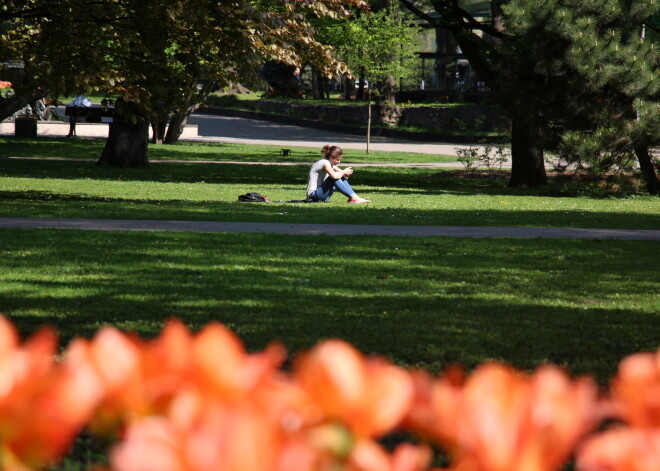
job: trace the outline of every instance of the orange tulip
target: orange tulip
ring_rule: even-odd
[[[616,376],[612,382],[611,395],[616,415],[634,427],[649,427],[660,428],[660,349],[654,353],[640,353],[629,356],[621,362]]]
[[[294,378],[309,395],[312,400],[329,420],[336,420],[346,425],[356,437],[375,437],[387,432],[397,426],[406,413],[412,401],[412,384],[409,374],[403,370],[380,359],[367,359],[357,350],[349,344],[339,340],[330,340],[317,346],[309,352],[300,356],[295,366],[295,374]]]
[[[146,342],[110,327],[102,328],[91,341],[80,339],[74,340],[70,346],[68,356],[76,361],[81,369],[84,365],[95,372],[105,394],[91,426],[94,431],[101,434],[113,434],[128,418],[138,415],[147,415],[166,411],[172,397],[191,380],[192,336],[186,327],[178,321],[170,321],[165,326],[160,336],[150,341]]]
[[[141,358],[145,400],[149,405],[149,412],[165,412],[172,398],[192,380],[192,362],[193,336],[185,325],[176,319],[167,322],[159,337],[141,345]]]
[[[211,401],[194,392],[185,392],[173,399],[169,413],[164,416],[141,417],[129,424],[123,441],[111,452],[110,459],[113,471],[267,471],[273,468],[278,437],[276,426],[262,411],[246,403],[228,405],[217,401]]]
[[[491,363],[482,365],[464,382],[457,383],[458,376],[440,377],[433,386],[430,408],[436,423],[430,430],[426,421],[426,428],[450,453],[454,459],[456,469],[475,471],[548,471],[557,469],[567,459],[576,443],[599,421],[595,385],[586,378],[573,382],[559,369],[548,366],[540,368],[529,378],[501,364]]]
[[[91,422],[90,427],[95,433],[113,435],[124,421],[126,416],[143,413],[146,406],[144,402],[144,391],[142,379],[141,353],[137,341],[130,339],[127,335],[112,327],[105,327],[98,331],[94,338],[90,341],[83,339],[75,339],[70,345],[68,351],[68,358],[80,367],[93,371],[103,392],[103,396],[96,412]]]
[[[240,399],[252,391],[270,381],[275,371],[285,357],[285,349],[278,345],[273,345],[265,349],[262,353],[254,354],[247,354],[242,344],[236,335],[223,325],[217,323],[213,323],[206,326],[194,340],[194,344],[192,348],[192,359],[196,383],[203,390],[209,391],[227,400]]]
[[[619,427],[597,435],[588,440],[579,452],[577,459],[577,469],[581,471],[660,471],[660,430],[634,429],[623,427]]]
[[[41,330],[20,347],[16,331],[6,318],[0,316],[0,461],[5,469],[19,470],[42,466],[60,457],[66,450],[75,436],[89,419],[100,395],[94,377],[89,375],[89,371],[81,370],[68,363],[55,363],[56,337],[51,330]]]
[[[451,417],[446,414],[440,422],[434,408],[434,403],[441,404],[445,410],[450,410],[454,407],[459,407],[464,379],[463,370],[454,366],[445,371],[442,380],[447,387],[441,388],[435,387],[436,383],[428,372],[421,370],[416,370],[411,373],[413,384],[413,402],[403,424],[427,440],[436,440],[441,443],[453,443],[453,434],[458,424],[449,421],[461,419],[458,415]]]

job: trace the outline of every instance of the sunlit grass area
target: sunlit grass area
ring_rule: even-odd
[[[154,232],[144,233],[37,230],[1,230],[0,235],[0,306],[25,335],[45,323],[56,327],[65,340],[78,335],[91,336],[99,327],[110,324],[149,337],[157,334],[167,318],[178,317],[195,330],[211,321],[221,321],[238,333],[250,349],[260,349],[272,341],[282,341],[292,353],[331,336],[346,339],[368,353],[385,355],[402,365],[424,367],[436,371],[455,361],[470,367],[487,360],[499,360],[528,369],[545,362],[560,364],[574,373],[592,373],[604,381],[625,354],[656,348],[660,329],[659,255],[660,242],[425,238],[200,234]]]
[[[121,169],[96,166],[91,162],[0,160],[0,216],[200,220],[413,225],[584,227],[660,229],[660,205],[657,197],[638,195],[610,195],[606,197],[591,197],[587,185],[573,186],[555,183],[540,189],[524,190],[506,188],[507,178],[470,179],[436,169],[388,168],[357,168],[350,181],[359,193],[374,202],[368,205],[347,205],[344,197],[336,195],[326,204],[295,204],[287,203],[249,204],[236,202],[238,195],[254,191],[265,194],[277,202],[305,199],[307,166],[272,166],[253,165],[161,163],[142,169]],[[74,140],[71,152],[76,152]]]
[[[181,141],[174,145],[159,145],[149,144],[148,157],[151,162],[166,160],[201,161],[270,162],[290,162],[310,165],[321,157],[319,148],[295,147],[287,157],[282,155],[282,146],[265,146],[223,143]],[[57,138],[39,138],[35,139],[0,136],[0,157],[24,157],[98,159],[105,144],[105,139],[79,138],[75,139]],[[457,162],[456,156],[410,153],[373,151],[368,154],[359,150],[345,149],[343,164],[360,163],[418,163]]]
[[[590,372],[606,379],[623,355],[657,346],[660,303],[658,288],[659,242],[423,238],[321,237],[171,233],[108,233],[36,230],[1,230],[0,235],[0,308],[27,334],[43,324],[54,324],[65,338],[93,334],[100,326],[108,324],[154,336],[168,317],[179,317],[195,329],[214,319],[225,323],[241,335],[252,350],[278,339],[295,352],[327,337],[343,337],[367,352],[389,355],[398,363],[437,370],[454,361],[470,366],[494,358],[528,369],[547,360],[565,366],[575,373]],[[158,163],[142,169],[123,169],[95,166],[93,159],[104,143],[93,140],[20,140],[1,138],[2,155],[74,157],[74,161],[0,159],[0,217],[30,217],[105,218],[314,223],[428,225],[586,227],[658,229],[660,224],[659,198],[633,193],[603,194],[584,184],[553,183],[541,189],[509,189],[505,175],[469,179],[461,172],[413,168],[357,168],[350,181],[373,204],[349,206],[339,194],[326,204],[238,203],[237,195],[256,190],[278,201],[304,198],[307,166],[243,165],[211,163]],[[244,154],[265,161],[273,149],[250,146],[208,146],[208,156],[197,145],[162,146],[161,160],[218,160],[216,153],[231,161]]]

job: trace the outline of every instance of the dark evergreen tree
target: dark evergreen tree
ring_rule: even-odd
[[[541,21],[535,20],[530,24],[514,12],[510,20],[528,29],[532,24],[541,29],[541,35],[554,34],[563,46],[555,60],[563,64],[571,82],[568,91],[568,116],[564,118],[557,149],[562,157],[570,163],[580,162],[597,172],[607,172],[614,169],[631,167],[636,159],[646,181],[648,191],[653,194],[660,194],[660,184],[650,154],[650,147],[660,144],[660,57],[658,50],[660,36],[649,22],[650,17],[660,14],[660,5],[649,0],[600,0],[561,4]]]
[[[567,0],[494,0],[490,1],[491,21],[479,21],[462,7],[470,1],[432,0],[430,6],[437,15],[428,14],[429,6],[412,0],[401,0],[408,8],[433,26],[448,29],[454,36],[462,51],[481,78],[493,90],[495,99],[508,113],[512,121],[512,155],[513,165],[510,187],[538,186],[545,183],[544,149],[561,149],[576,131],[597,140],[596,129],[605,125],[619,137],[626,136],[644,168],[651,168],[648,150],[658,136],[657,118],[658,86],[658,54],[652,38],[641,35],[651,27],[642,26],[648,19],[660,13],[660,5],[649,0],[586,0],[579,2]],[[645,171],[648,181],[653,182],[653,175]]]

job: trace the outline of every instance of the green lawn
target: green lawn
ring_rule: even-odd
[[[122,169],[98,167],[91,161],[52,161],[0,160],[0,217],[64,217],[242,221],[419,225],[518,226],[660,229],[660,206],[658,198],[642,195],[591,197],[597,187],[574,186],[556,182],[544,188],[528,190],[506,188],[507,178],[473,179],[455,178],[453,174],[435,169],[387,168],[357,168],[351,181],[360,194],[372,200],[373,204],[361,206],[347,205],[344,198],[337,194],[328,204],[293,204],[277,203],[250,205],[237,202],[237,195],[252,191],[262,192],[278,202],[304,198],[307,167],[215,164],[158,163],[144,169]],[[81,157],[92,153],[84,146],[93,145],[99,151],[100,142],[85,143],[81,140],[48,140],[44,145],[58,147],[50,155]],[[201,159],[204,153],[192,154],[189,146],[160,146],[176,160],[181,155]],[[270,150],[253,146],[244,152],[254,152],[253,158],[268,159]],[[233,146],[231,161],[240,158],[241,146]],[[35,150],[23,150],[24,156],[41,155]],[[220,153],[226,148],[221,145],[214,148]]]
[[[174,145],[149,145],[148,155],[151,162],[166,160],[196,161],[295,162],[302,164],[310,164],[321,157],[320,148],[295,147],[289,156],[281,156],[282,146],[264,146],[222,143],[189,142],[182,141]],[[35,139],[0,136],[0,157],[36,157],[53,158],[98,159],[105,143],[105,139],[96,139],[80,138],[76,139],[56,138],[39,138]],[[432,155],[428,154],[374,151],[368,154],[359,150],[345,149],[343,163],[418,163],[457,162],[456,156]]]
[[[343,337],[367,352],[388,355],[397,363],[437,370],[456,360],[469,367],[489,359],[503,360],[525,369],[550,360],[576,373],[592,373],[605,382],[622,357],[635,351],[655,349],[660,341],[660,242],[368,237],[355,237],[96,232],[9,229],[0,231],[0,312],[7,314],[25,335],[45,323],[55,325],[65,340],[77,335],[90,336],[101,325],[111,324],[149,336],[157,334],[164,320],[175,315],[195,329],[214,319],[234,328],[252,350],[281,339],[294,352],[327,337]],[[374,201],[371,205],[347,205],[339,195],[326,204],[238,204],[237,195],[254,190],[282,200],[303,198],[307,167],[177,163],[159,163],[142,170],[100,167],[78,158],[96,156],[103,141],[71,140],[25,140],[28,149],[9,138],[2,138],[0,150],[6,155],[75,157],[78,161],[0,160],[0,216],[106,218],[432,225],[660,228],[659,198],[641,194],[595,196],[599,188],[554,182],[541,190],[507,189],[506,178],[466,179],[452,173],[426,169],[358,168],[351,180],[360,193]],[[272,150],[256,146],[156,146],[175,160],[216,160],[218,154],[235,161],[242,154],[266,161]]]
[[[386,355],[401,365],[425,367],[435,371],[455,361],[470,367],[489,359],[504,361],[525,369],[548,361],[564,366],[574,373],[592,373],[604,382],[623,356],[636,351],[656,348],[660,339],[659,242],[426,238],[251,235],[58,231],[52,230],[1,230],[0,235],[0,305],[25,335],[44,323],[55,325],[65,340],[77,335],[89,336],[102,325],[111,324],[149,337],[157,334],[166,318],[178,317],[194,329],[216,319],[234,329],[251,349],[260,349],[273,340],[284,342],[292,353],[327,337],[342,337],[366,352]]]

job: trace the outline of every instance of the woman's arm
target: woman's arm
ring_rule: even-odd
[[[324,162],[324,168],[330,177],[336,180],[346,177],[350,176],[353,172],[352,166],[342,170],[337,167],[333,167],[329,161]]]

